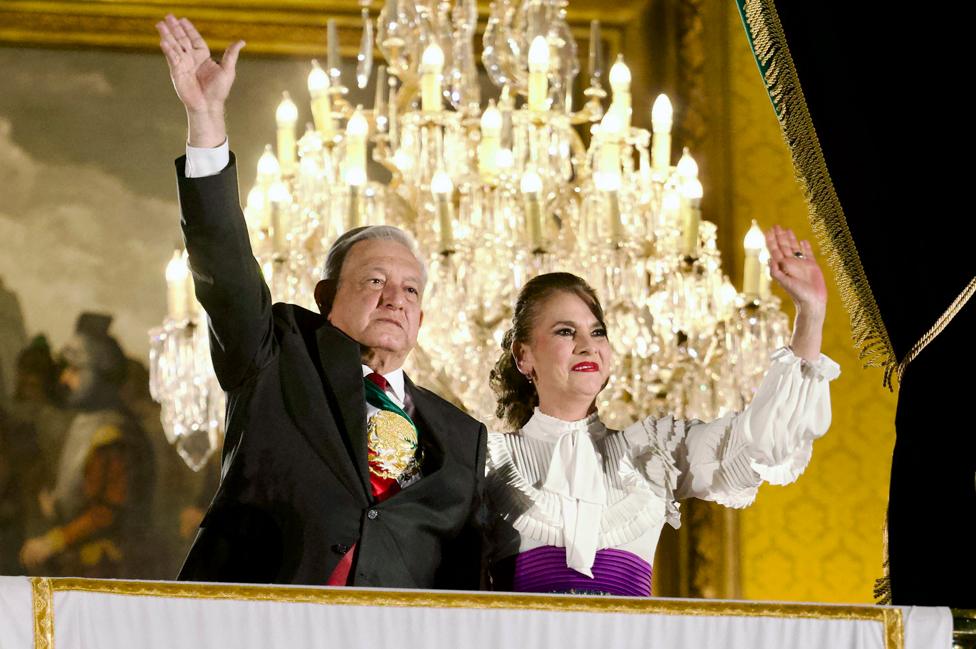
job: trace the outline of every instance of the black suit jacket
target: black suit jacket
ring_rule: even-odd
[[[359,345],[320,315],[291,304],[271,304],[270,294],[251,250],[239,200],[234,157],[220,175],[194,179],[184,177],[185,158],[177,161],[182,224],[198,298],[208,313],[214,371],[228,396],[221,482],[181,572],[180,579],[256,583],[324,584],[340,559],[354,542],[358,549],[350,583],[364,586],[477,589],[483,581],[480,514],[486,447],[485,427],[436,395],[405,380],[408,409],[417,424],[424,453],[423,478],[380,504],[372,496],[368,477],[365,402]]]

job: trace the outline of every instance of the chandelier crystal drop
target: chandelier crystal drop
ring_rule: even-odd
[[[708,419],[748,404],[767,366],[770,353],[788,339],[789,324],[770,288],[763,243],[746,237],[744,285],[740,293],[723,273],[714,224],[701,219],[702,188],[696,163],[686,148],[672,167],[672,104],[661,94],[651,108],[652,131],[632,126],[631,74],[620,57],[605,76],[598,22],[591,27],[586,103],[575,109],[572,90],[581,68],[563,0],[493,1],[483,39],[482,64],[500,96],[483,102],[475,56],[476,0],[431,3],[420,0],[386,0],[374,23],[363,0],[363,29],[355,82],[362,89],[373,74],[373,50],[378,49],[386,63],[377,68],[373,108],[351,105],[342,75],[335,24],[330,21],[326,69],[312,60],[307,92],[314,121],[296,141],[297,107],[286,93],[277,112],[277,153],[269,145],[257,164],[257,181],[247,196],[244,210],[253,249],[275,299],[316,309],[313,296],[330,245],[345,230],[362,225],[392,224],[412,233],[428,263],[424,324],[407,368],[416,383],[428,386],[500,431],[487,376],[498,358],[519,289],[531,276],[563,270],[585,277],[603,301],[615,360],[613,376],[598,405],[606,424],[616,428],[653,413]],[[174,307],[172,283],[170,317],[152,335],[153,394],[163,405],[163,424],[172,441],[221,426],[214,412],[224,399],[213,377],[198,305]],[[370,174],[369,159],[387,169],[392,179],[381,183]]]

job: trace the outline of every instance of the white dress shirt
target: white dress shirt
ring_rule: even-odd
[[[221,145],[211,148],[194,147],[188,144],[186,146],[186,156],[185,177],[190,178],[197,178],[218,175],[229,163],[229,144],[227,138]]]

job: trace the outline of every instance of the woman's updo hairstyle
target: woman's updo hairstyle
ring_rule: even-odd
[[[561,292],[573,293],[584,302],[601,325],[605,327],[603,310],[594,290],[581,278],[566,271],[539,275],[527,282],[522,288],[517,299],[512,321],[512,326],[505,334],[501,344],[502,352],[490,375],[490,385],[496,396],[496,416],[514,429],[519,431],[530,418],[539,401],[535,386],[518,369],[514,356],[513,347],[515,343],[528,344],[531,339],[532,330],[538,318],[542,305],[551,297]]]

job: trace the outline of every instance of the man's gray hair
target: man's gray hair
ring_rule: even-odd
[[[413,254],[421,268],[421,283],[426,286],[427,274],[426,264],[419,253],[414,239],[406,232],[396,227],[387,225],[377,225],[354,228],[342,234],[333,244],[328,253],[322,278],[324,280],[334,280],[338,282],[343,264],[348,253],[354,245],[362,241],[377,240],[388,240],[402,244]]]

